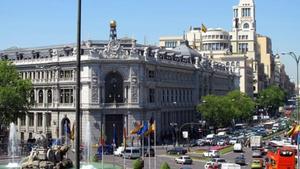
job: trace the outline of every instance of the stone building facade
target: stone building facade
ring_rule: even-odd
[[[81,126],[83,133],[87,127],[87,120],[90,124],[93,144],[98,143],[102,128],[107,143],[112,143],[114,130],[116,131],[117,144],[121,144],[124,132],[128,132],[134,128],[134,123],[138,121],[148,121],[152,118],[156,121],[157,137],[159,142],[162,136],[168,135],[174,129],[169,124],[175,122],[180,126],[187,122],[197,122],[197,113],[194,107],[201,102],[202,96],[210,94],[223,95],[238,87],[238,78],[231,67],[204,57],[189,46],[186,42],[182,42],[178,47],[172,50],[168,50],[153,46],[138,45],[134,39],[124,38],[118,39],[115,27],[111,27],[109,41],[90,40],[82,42],[81,59],[82,66],[81,71]],[[75,108],[76,62],[77,49],[74,43],[54,46],[35,48],[16,48],[0,51],[0,58],[10,60],[15,64],[23,79],[30,79],[34,85],[31,98],[35,103],[28,114],[18,121],[18,129],[21,139],[25,140],[37,133],[44,133],[53,138],[63,138],[66,134],[66,127],[71,128],[75,122]]]

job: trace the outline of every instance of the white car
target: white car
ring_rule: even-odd
[[[117,148],[113,153],[115,156],[123,156],[124,151],[125,147],[121,146]]]
[[[185,164],[192,164],[193,160],[188,156],[181,156],[177,158],[175,158],[176,163]]]
[[[218,150],[210,150],[208,151],[203,153],[203,156],[206,157],[211,157],[215,158],[220,156],[220,154]]]
[[[215,164],[226,163],[226,160],[223,158],[214,158],[210,161],[213,162]]]
[[[235,143],[233,147],[233,151],[236,152],[242,152],[243,150],[242,144],[240,143]]]
[[[204,169],[206,169],[213,168],[214,164],[214,162],[210,161],[206,162],[206,164],[204,165]]]

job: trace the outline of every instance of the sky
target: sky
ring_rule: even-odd
[[[199,26],[203,23],[210,28],[222,28],[230,32],[232,23],[232,6],[237,5],[240,0],[107,0],[103,1],[99,0],[82,0],[82,39],[107,40],[109,37],[109,21],[115,19],[117,22],[118,37],[132,37],[137,39],[139,43],[158,44],[159,36],[172,35],[182,35],[184,31],[188,30],[190,26]],[[30,47],[43,46],[76,42],[77,0],[0,0],[0,50],[15,46],[20,47]],[[298,18],[300,14],[299,8],[300,4],[300,0],[256,0],[256,11],[257,33],[268,36],[272,39],[273,49],[273,53],[279,53],[292,51],[300,56],[300,32],[300,23]],[[281,59],[286,66],[286,70],[290,77],[296,81],[296,62],[289,56],[282,56]]]

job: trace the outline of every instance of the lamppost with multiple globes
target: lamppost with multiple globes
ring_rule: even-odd
[[[282,55],[289,55],[295,60],[296,64],[297,81],[296,92],[297,92],[296,97],[297,95],[296,99],[297,115],[296,115],[298,126],[299,124],[299,107],[298,103],[299,95],[299,67],[300,55],[297,55],[293,52],[289,52],[287,53],[282,53]],[[297,157],[298,155],[297,159],[299,160],[300,158],[300,154],[299,150],[300,146],[299,141],[300,136],[298,134],[297,139],[297,146],[298,144],[297,153]],[[297,168],[300,169],[300,163],[297,163]]]

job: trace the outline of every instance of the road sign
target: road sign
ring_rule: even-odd
[[[182,132],[183,138],[188,138],[188,131],[184,131]]]

